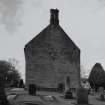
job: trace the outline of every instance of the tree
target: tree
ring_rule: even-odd
[[[93,67],[90,73],[89,77],[88,81],[89,80],[91,87],[96,89],[96,90],[100,87],[104,87],[105,89],[105,72],[103,68],[100,63],[96,63]]]
[[[15,82],[20,79],[20,75],[15,67],[14,65],[13,67],[13,64],[7,61],[1,60],[0,63],[0,105],[9,105],[9,104],[6,98],[5,91],[5,87],[8,81],[15,81]]]
[[[16,68],[11,62],[7,61],[0,61],[0,76],[2,79],[2,80],[6,86],[8,83],[8,85],[12,84],[13,86],[15,84],[16,86],[16,83],[21,77],[17,69]]]
[[[18,87],[18,83],[21,78],[21,77],[17,70],[16,69],[12,69],[14,70],[8,71],[7,78],[7,84],[10,84],[10,86],[17,87]]]
[[[0,61],[0,105],[9,105],[9,104],[6,98],[5,91],[5,85],[4,85],[6,80],[7,74],[8,71],[10,67],[11,67],[9,63],[5,61]]]
[[[11,68],[11,65],[6,61],[0,61],[0,77],[3,82],[5,82],[7,77],[8,72]]]

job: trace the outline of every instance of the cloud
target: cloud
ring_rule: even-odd
[[[19,18],[20,20],[21,11],[21,7],[23,6],[21,6],[23,2],[21,1],[23,0],[0,0],[0,21],[1,25],[4,25],[5,29],[6,29],[10,32],[16,31],[15,30],[18,25],[19,27],[20,22]]]
[[[88,4],[91,9],[93,12],[97,12],[103,9],[104,9],[105,5],[105,0],[88,0]]]
[[[35,8],[41,7],[40,6],[42,2],[42,0],[32,0],[32,3]]]
[[[93,4],[94,10],[92,11],[97,12],[103,10],[104,10],[105,6],[105,0],[93,0]],[[90,4],[91,2],[91,0],[90,0]]]
[[[74,7],[78,8],[79,6],[79,8],[88,10],[90,12],[94,13],[95,11],[95,13],[104,9],[105,7],[105,0],[68,0],[68,4]]]

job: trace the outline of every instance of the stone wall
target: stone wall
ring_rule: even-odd
[[[68,41],[72,41],[67,39],[64,32],[62,32],[60,28],[55,28],[55,29],[51,27],[50,28],[48,27],[44,33],[43,31],[43,37],[40,38],[40,33],[39,36],[36,37],[37,40],[35,42],[35,39],[25,47],[26,68],[26,82],[27,86],[30,84],[35,84],[46,87],[57,87],[58,83],[64,82],[62,83],[64,83],[67,76],[70,76],[72,83],[72,87],[77,87],[81,84],[79,84],[80,76],[80,50],[76,48],[74,44],[71,42]],[[46,35],[50,35],[50,37],[48,36]],[[63,33],[63,38],[62,36]],[[39,39],[37,38],[38,37],[39,37]],[[65,40],[66,38],[66,42]],[[47,34],[44,34],[45,33]]]

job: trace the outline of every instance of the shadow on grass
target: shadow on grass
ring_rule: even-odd
[[[60,96],[61,99],[68,100],[75,100],[77,98],[73,97],[70,99],[66,99],[64,95]]]

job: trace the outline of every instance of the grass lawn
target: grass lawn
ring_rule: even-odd
[[[76,98],[72,99],[64,99],[64,95],[60,93],[54,92],[53,92],[37,91],[37,95],[35,96],[33,96],[29,95],[27,91],[20,89],[21,90],[17,89],[14,89],[6,93],[11,94],[15,95],[14,94],[16,93],[17,95],[13,97],[14,96],[9,96],[8,94],[9,100],[12,98],[14,98],[10,101],[12,102],[15,104],[16,102],[16,105],[20,105],[17,103],[25,102],[23,103],[28,102],[32,102],[39,103],[36,105],[77,105],[76,102]],[[105,105],[105,101],[101,101],[99,95],[97,94],[93,95],[89,95],[88,97],[89,101],[89,105]],[[29,105],[27,104],[20,104],[23,105]]]

